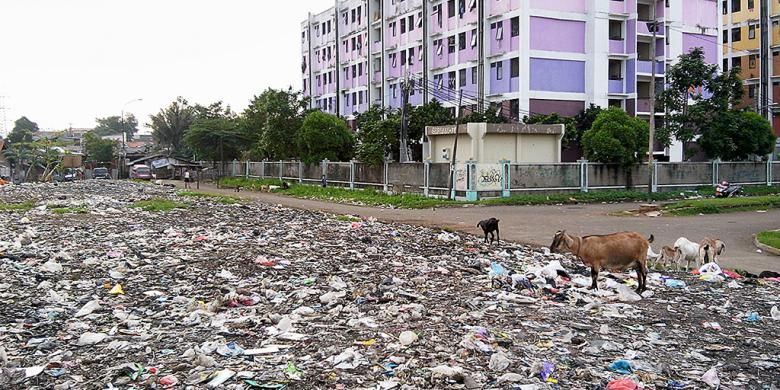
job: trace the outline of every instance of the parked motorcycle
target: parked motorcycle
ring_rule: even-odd
[[[715,196],[717,198],[727,198],[732,197],[743,194],[743,187],[740,185],[731,185],[726,182],[724,182],[716,187]]]

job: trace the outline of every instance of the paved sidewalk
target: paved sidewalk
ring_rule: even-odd
[[[481,234],[481,230],[474,225],[480,220],[493,217],[500,218],[501,238],[527,244],[545,246],[549,245],[555,232],[561,228],[578,235],[607,233],[630,230],[649,236],[653,234],[656,238],[653,248],[657,253],[662,245],[672,245],[680,235],[696,241],[704,237],[721,238],[726,242],[726,250],[720,261],[724,267],[745,269],[752,272],[767,270],[780,271],[780,257],[756,252],[752,235],[761,231],[780,228],[780,210],[771,210],[765,213],[747,212],[703,216],[650,218],[646,217],[616,217],[607,215],[612,212],[632,208],[636,204],[603,204],[544,206],[477,206],[415,210],[366,207],[294,198],[275,194],[245,191],[237,193],[230,189],[218,189],[213,185],[201,183],[200,191],[231,195],[299,209],[318,210],[338,214],[349,214],[367,217],[372,216],[380,220],[436,227],[447,227],[468,233]],[[184,183],[174,182],[180,189]]]

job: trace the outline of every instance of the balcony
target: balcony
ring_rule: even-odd
[[[624,80],[622,79],[610,79],[608,82],[608,92],[611,94],[624,94]]]
[[[625,41],[621,39],[622,40],[618,40],[610,39],[609,42],[609,53],[612,54],[621,54],[621,55],[625,54]]]
[[[628,14],[627,7],[627,3],[629,2],[623,1],[614,1],[614,0],[609,2],[610,6],[610,8],[609,12],[613,14]]]
[[[636,101],[636,109],[637,113],[643,113],[649,115],[650,111],[650,107],[651,99],[647,98],[638,98]],[[656,103],[655,110],[656,113],[664,113],[662,106]]]
[[[637,60],[637,73],[648,74],[652,74],[652,69],[651,60]],[[665,72],[665,68],[664,63],[660,61],[656,61],[656,75],[663,75]]]
[[[652,31],[648,28],[648,24],[651,21],[640,20],[636,22],[637,29],[637,33],[643,35],[648,35],[648,36],[652,35]],[[665,28],[663,23],[659,22],[658,30],[656,34],[659,37],[663,37],[665,33]]]

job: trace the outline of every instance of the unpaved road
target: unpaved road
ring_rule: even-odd
[[[730,268],[738,268],[758,273],[764,270],[780,271],[780,257],[757,252],[753,242],[753,235],[761,231],[780,228],[780,210],[772,210],[765,212],[744,212],[727,214],[684,217],[616,217],[607,214],[617,211],[636,208],[638,204],[601,204],[546,206],[504,206],[443,208],[418,210],[392,209],[358,206],[294,198],[274,194],[244,191],[238,193],[201,183],[200,191],[226,194],[299,209],[318,210],[339,214],[348,214],[366,217],[373,216],[380,220],[430,226],[448,227],[461,231],[476,234],[482,234],[480,229],[475,226],[478,221],[491,217],[500,218],[501,239],[534,245],[549,245],[555,232],[561,228],[578,235],[611,233],[618,231],[636,231],[648,236],[652,233],[656,239],[652,247],[657,252],[662,245],[672,245],[680,235],[699,242],[703,237],[722,238],[726,243],[726,251],[720,261],[721,265]],[[173,182],[179,187],[184,187],[182,182]]]

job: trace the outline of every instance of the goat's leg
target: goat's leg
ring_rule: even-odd
[[[500,234],[498,226],[496,226],[496,230],[497,242],[501,243],[500,242]]]
[[[644,268],[641,263],[642,262],[637,262],[637,266],[636,267],[638,286],[636,290],[637,293],[640,294],[645,290],[645,273]]]
[[[598,289],[597,281],[598,279],[599,269],[596,265],[592,265],[591,272],[592,283],[591,286],[587,289],[591,290]]]

